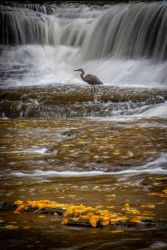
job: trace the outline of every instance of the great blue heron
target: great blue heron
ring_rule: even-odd
[[[95,90],[95,85],[103,85],[103,83],[95,76],[91,74],[89,74],[85,76],[84,75],[85,73],[83,69],[78,69],[73,71],[80,71],[81,72],[80,76],[82,80],[86,82],[90,85],[94,87],[94,92]]]

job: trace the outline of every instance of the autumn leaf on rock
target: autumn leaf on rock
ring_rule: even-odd
[[[94,215],[92,216],[91,216],[89,220],[92,227],[96,227],[99,220],[99,216]]]
[[[142,222],[143,217],[141,216],[137,216],[132,218],[131,217],[130,222],[136,223],[138,223]]]

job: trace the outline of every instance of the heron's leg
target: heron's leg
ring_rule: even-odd
[[[95,86],[93,85],[91,85],[91,93],[94,94],[95,94]]]
[[[95,94],[95,86],[93,85],[91,85],[91,93],[94,94]]]
[[[93,94],[93,89],[91,84],[91,94]]]

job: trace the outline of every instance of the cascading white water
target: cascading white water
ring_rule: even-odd
[[[161,61],[166,58],[167,54],[167,25],[166,27],[167,19],[167,4],[159,4],[155,3],[151,4],[147,4],[139,3],[117,8],[112,8],[108,10],[98,18],[89,32],[84,47],[86,56],[92,58],[114,57],[115,58],[131,58],[135,59],[143,57],[148,58],[153,58],[156,62],[157,60]]]
[[[0,16],[1,24],[0,30],[1,36],[0,40],[1,50],[0,65],[1,63],[2,87],[16,86],[59,84],[71,84],[82,83],[77,73],[73,73],[73,69],[80,67],[84,68],[86,72],[96,74],[104,83],[109,85],[160,86],[165,86],[167,81],[166,69],[167,67],[167,4],[163,2],[159,3],[143,3],[125,4],[107,5],[102,7],[81,5],[78,4],[45,6],[20,4],[11,7],[7,6],[1,6]]]

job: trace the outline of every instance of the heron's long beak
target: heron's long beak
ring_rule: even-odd
[[[76,71],[80,71],[78,68],[77,70],[73,70]]]

